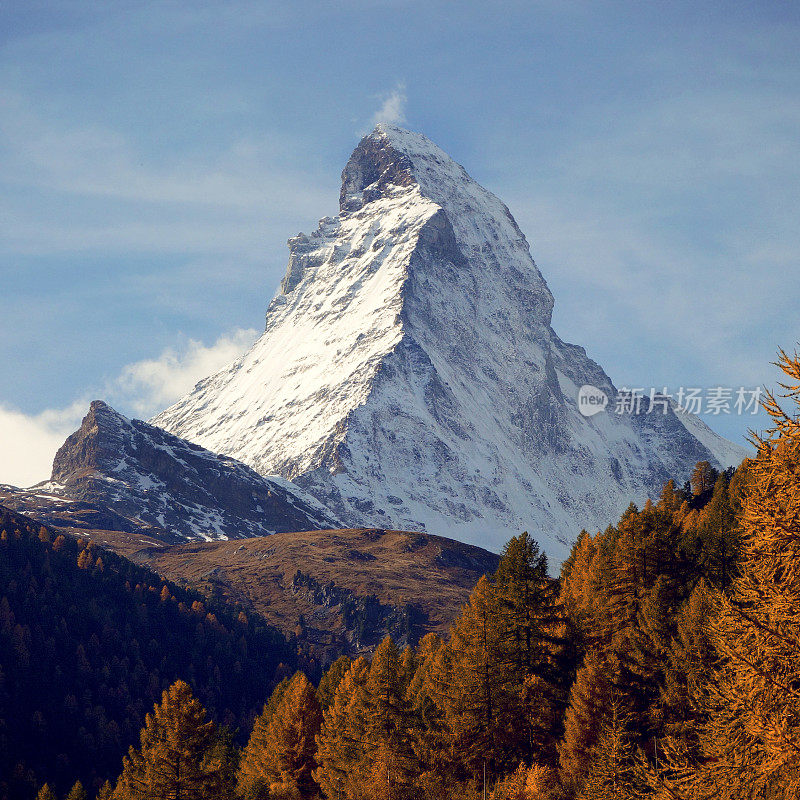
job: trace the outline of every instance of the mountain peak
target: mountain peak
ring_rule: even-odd
[[[394,146],[391,133],[401,130],[378,125],[372,132],[363,138],[353,152],[342,173],[342,185],[340,195],[340,212],[345,213],[356,212],[368,203],[384,195],[389,187],[409,187],[414,181],[411,161],[406,153]]]
[[[343,171],[340,207],[343,212],[354,212],[373,200],[385,195],[388,190],[418,185],[422,195],[441,205],[449,197],[467,192],[480,197],[481,204],[497,205],[502,213],[509,216],[507,208],[493,195],[474,181],[463,167],[454,160],[442,149],[423,134],[385,123],[380,123],[358,143]]]
[[[233,456],[263,474],[277,473],[298,483],[349,525],[424,530],[499,550],[512,533],[538,527],[551,556],[565,556],[567,543],[583,527],[604,527],[630,503],[658,493],[664,480],[685,474],[697,460],[715,460],[700,428],[691,431],[674,414],[648,419],[613,414],[584,418],[576,405],[580,386],[591,383],[612,398],[617,394],[609,377],[579,347],[563,343],[551,328],[553,298],[530,253],[529,245],[504,203],[424,135],[382,123],[359,142],[343,170],[339,216],[322,220],[316,232],[291,238],[289,264],[281,288],[268,307],[264,334],[241,359],[209,378],[152,422],[215,451]]]
[[[121,445],[122,432],[129,429],[131,423],[102,400],[93,400],[90,405],[89,409],[78,430],[71,434],[57,452],[54,459],[51,480],[59,485],[65,483],[73,476],[90,472],[99,467],[112,472],[119,463],[123,449]]]
[[[278,476],[265,477],[231,458],[213,453],[142,421],[128,419],[102,401],[93,401],[78,431],[69,437],[58,451],[54,460],[50,490],[69,499],[102,506],[126,519],[150,526],[169,539],[225,539],[267,534],[279,530],[307,530],[336,526],[337,520],[316,501]]]

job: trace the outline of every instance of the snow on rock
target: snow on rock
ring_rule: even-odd
[[[706,459],[721,466],[739,462],[747,452],[669,408],[666,414],[619,415],[608,411],[586,418],[578,412],[577,393],[588,383],[606,392],[612,408],[618,393],[605,372],[579,347],[562,342],[551,328],[553,298],[509,209],[424,135],[381,124],[361,141],[343,170],[339,216],[321,220],[317,231],[289,239],[290,257],[285,278],[267,310],[265,334],[235,363],[201,382],[189,394],[152,420],[153,425],[246,463],[263,475],[278,473],[303,487],[348,525],[423,530],[498,550],[510,536],[528,528],[555,559],[562,559],[581,528],[601,528],[613,521],[629,502],[657,494],[666,478],[687,476],[695,461]]]
[[[133,523],[131,530],[140,529],[142,523],[153,528],[152,535],[169,541],[241,538],[278,532],[340,527],[339,522],[312,497],[282,478],[271,480],[229,457],[217,455],[139,420],[129,420],[101,401],[94,401],[80,429],[70,436],[56,454],[51,481],[36,487],[38,491],[100,506]]]

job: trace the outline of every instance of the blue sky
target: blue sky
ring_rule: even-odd
[[[0,356],[5,380],[0,389],[0,480],[20,484],[46,477],[54,445],[76,424],[89,399],[103,396],[125,413],[146,417],[245,347],[262,326],[265,307],[286,267],[286,239],[336,211],[340,171],[359,137],[380,117],[398,118],[433,139],[511,207],[556,298],[554,326],[563,339],[584,345],[619,386],[750,386],[773,383],[775,350],[799,341],[800,212],[800,12],[796,3],[678,2],[350,2],[51,2],[0,0],[0,275],[4,300],[0,323]],[[714,428],[739,441],[754,419],[730,416],[706,419]]]

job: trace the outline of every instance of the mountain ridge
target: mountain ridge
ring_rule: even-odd
[[[163,541],[237,539],[283,531],[336,527],[340,522],[313,498],[279,476],[264,477],[233,459],[213,453],[139,420],[129,420],[102,401],[93,401],[79,429],[69,436],[54,458],[51,480],[22,491],[7,487],[7,500],[21,511],[62,527],[73,521],[78,528],[105,528],[131,533],[139,532]]]

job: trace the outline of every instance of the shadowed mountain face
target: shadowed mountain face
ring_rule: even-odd
[[[4,502],[49,523],[65,527],[104,529],[146,533],[164,541],[203,540],[252,537],[282,531],[298,531],[336,526],[337,520],[309,496],[280,477],[265,478],[235,460],[212,453],[143,422],[125,418],[101,401],[93,402],[79,430],[70,436],[56,454],[51,481],[28,490],[6,490]]]
[[[563,343],[551,328],[553,297],[531,257],[528,244],[505,205],[423,135],[381,125],[358,145],[343,172],[339,215],[323,219],[315,232],[290,239],[289,265],[281,288],[268,307],[264,336],[234,364],[198,384],[192,392],[154,419],[153,423],[212,450],[240,459],[262,474],[278,473],[298,483],[349,525],[426,530],[498,550],[508,538],[526,528],[534,531],[550,555],[560,560],[581,528],[603,528],[630,503],[657,494],[666,479],[686,475],[699,459],[723,466],[739,462],[746,452],[717,436],[696,418],[677,413],[580,415],[577,402],[579,388],[587,383],[604,391],[613,410],[618,390],[583,348]]]

